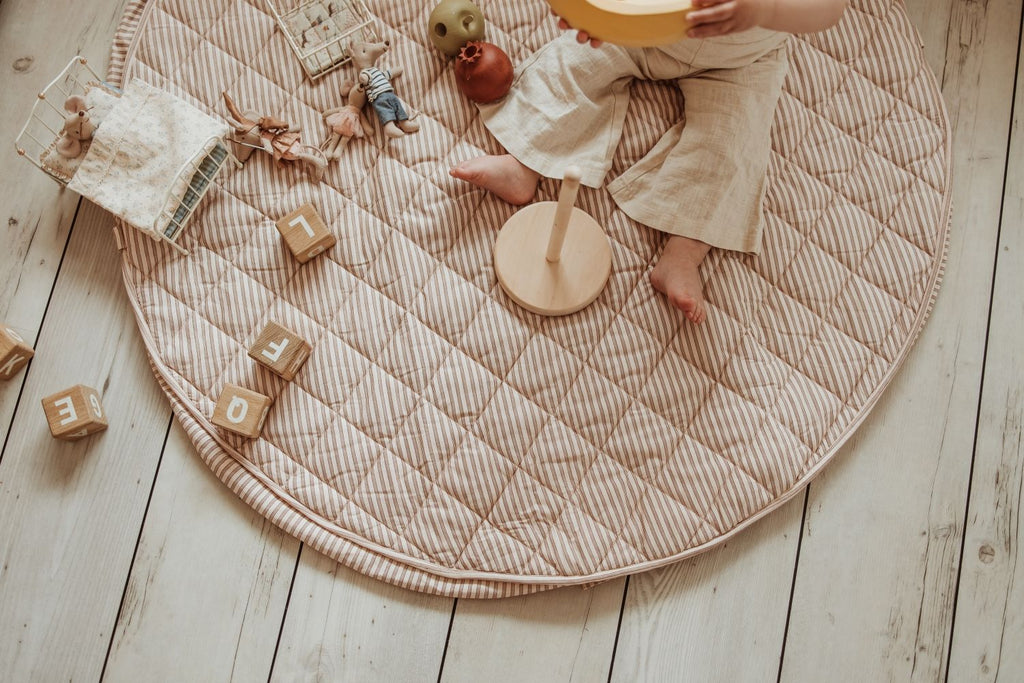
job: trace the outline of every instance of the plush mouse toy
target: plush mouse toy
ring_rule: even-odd
[[[342,91],[348,93],[346,105],[325,111],[323,115],[324,120],[330,130],[330,134],[321,147],[329,161],[340,159],[343,149],[351,138],[373,137],[373,127],[364,114],[363,109],[367,102],[366,90],[359,83],[343,86]]]
[[[84,98],[76,95],[68,98],[65,102],[64,107],[68,114],[61,132],[61,137],[56,146],[56,151],[62,156],[70,159],[78,157],[83,151],[83,142],[92,138],[96,126],[90,120]]]
[[[378,43],[366,42],[355,42],[349,48],[349,54],[353,62],[359,69],[359,82],[366,91],[368,101],[375,110],[387,136],[393,138],[401,137],[408,133],[413,133],[419,130],[419,123],[411,120],[393,88],[392,81],[403,73],[402,67],[394,67],[383,69],[376,66],[377,61],[390,47],[389,40]]]

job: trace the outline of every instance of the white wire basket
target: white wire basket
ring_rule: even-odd
[[[288,0],[281,1],[265,0],[266,5],[274,17],[309,78],[315,80],[350,61],[348,50],[351,43],[365,41],[376,42],[378,37],[374,29],[373,19],[362,0],[303,0],[296,5]]]
[[[55,151],[69,112],[62,106],[68,98],[76,95],[85,98],[90,116],[102,125],[103,112],[108,112],[121,98],[121,90],[105,82],[89,65],[85,58],[77,55],[38,95],[27,120],[15,141],[16,152],[63,186],[68,186],[83,158],[87,155],[91,141],[84,141],[82,151],[73,159],[65,159]],[[166,242],[181,253],[188,253],[177,241],[195,209],[214,183],[214,179],[229,159],[240,166],[223,139],[207,140],[204,147],[207,151],[196,155],[179,168],[176,175],[167,178],[166,198],[162,209],[152,225],[131,225],[156,240]]]

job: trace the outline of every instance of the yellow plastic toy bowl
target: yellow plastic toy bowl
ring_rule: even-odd
[[[685,38],[689,25],[686,17],[691,9],[691,0],[547,0],[553,10],[562,17],[575,29],[585,31],[595,38],[619,45],[631,47],[649,47],[673,43]]]

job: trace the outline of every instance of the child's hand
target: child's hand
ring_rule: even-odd
[[[770,17],[772,0],[692,0],[693,9],[686,17],[692,26],[687,35],[692,38],[705,38],[744,31],[762,25]]]
[[[586,44],[588,41],[592,47],[600,47],[603,41],[599,39],[592,39],[586,31],[577,31],[577,41],[581,44]],[[558,25],[561,30],[569,30],[572,28],[567,21],[552,10],[552,14],[558,17]]]

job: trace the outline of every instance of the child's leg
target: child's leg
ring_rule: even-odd
[[[500,102],[479,107],[483,123],[511,155],[473,159],[452,169],[453,176],[476,183],[514,203],[525,203],[531,199],[540,176],[560,178],[569,164],[579,165],[583,173],[582,184],[600,188],[619,140],[628,105],[630,80],[641,75],[634,53],[624,48],[608,45],[598,48],[577,44],[574,34],[566,33],[553,41],[525,61],[519,68],[509,94]]]
[[[618,205],[635,220],[671,235],[664,252],[652,275],[652,284],[693,319],[692,313],[703,310],[703,296],[699,278],[693,278],[693,260],[700,261],[711,246],[749,253],[759,252],[762,227],[762,204],[770,151],[770,130],[788,63],[785,46],[742,68],[708,70],[679,80],[685,100],[685,124],[679,123],[667,132],[645,158],[609,184],[609,190]]]

